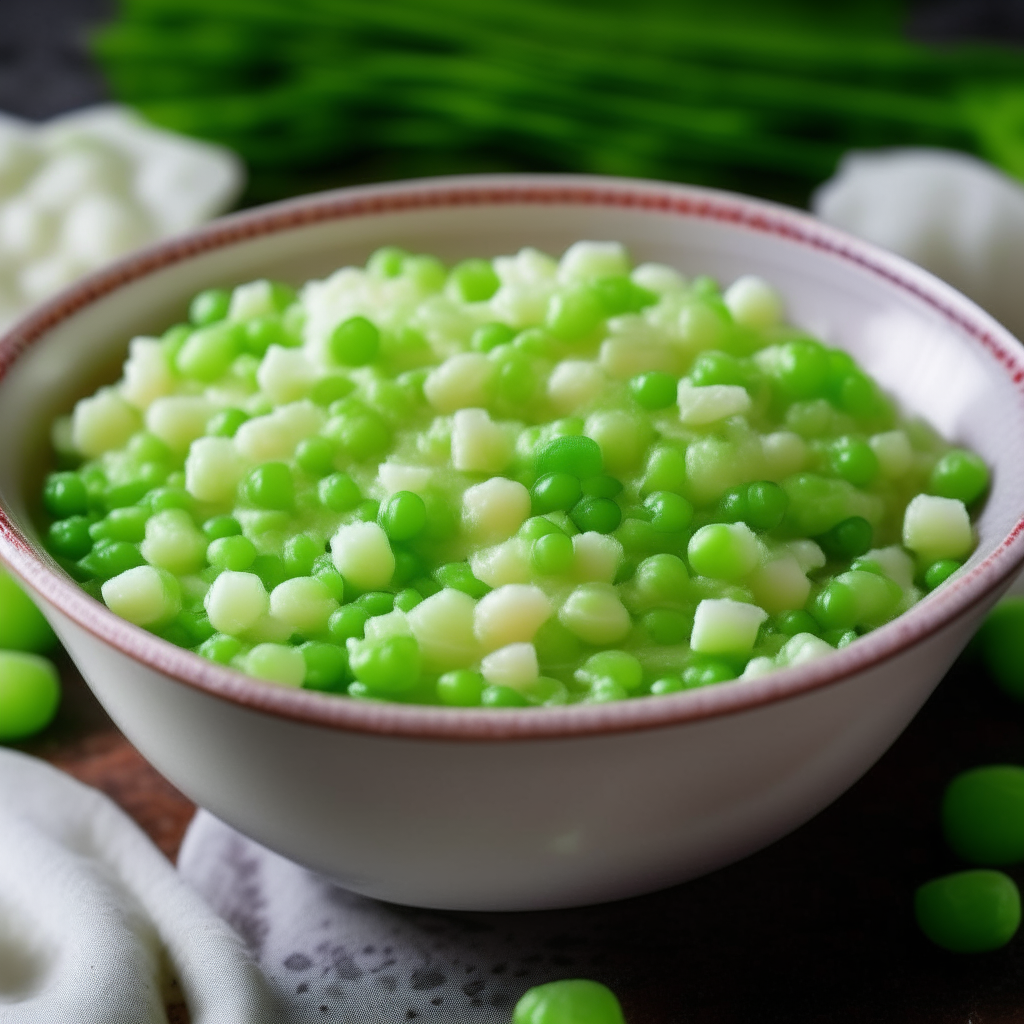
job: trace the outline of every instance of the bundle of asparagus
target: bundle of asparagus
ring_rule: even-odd
[[[996,46],[929,47],[901,39],[902,4],[888,0],[836,7],[795,0],[766,5],[744,0],[635,0],[627,7],[598,0],[339,0],[122,0],[119,18],[96,37],[93,45],[116,96],[163,126],[229,145],[246,159],[253,173],[252,201],[290,193],[316,184],[467,170],[565,170],[635,175],[716,184],[802,202],[813,185],[831,175],[840,154],[853,147],[917,144],[948,146],[975,152],[1024,178],[1024,53]]]

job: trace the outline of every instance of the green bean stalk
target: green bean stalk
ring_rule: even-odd
[[[902,39],[903,4],[882,0],[831,13],[801,0],[761,6],[742,0],[716,4],[638,0],[627,11],[604,0],[492,0],[484,5],[457,0],[122,0],[119,18],[95,37],[93,46],[115,95],[163,126],[227,144],[247,159],[255,179],[251,199],[271,198],[315,183],[470,170],[552,170],[637,175],[736,187],[798,201],[833,171],[840,155],[849,148],[915,144],[954,147],[977,153],[1019,177],[1024,175],[1024,55],[992,44],[934,48]]]

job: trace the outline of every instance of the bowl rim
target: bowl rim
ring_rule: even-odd
[[[892,621],[825,659],[761,676],[644,700],[534,709],[453,708],[349,699],[265,682],[208,661],[116,616],[39,553],[0,504],[0,563],[67,618],[105,644],[179,683],[242,708],[332,730],[435,740],[537,740],[590,736],[675,726],[748,711],[841,683],[921,643],[982,601],[1024,563],[1024,517],[975,567]],[[727,223],[758,233],[774,235],[849,263],[920,300],[993,356],[1024,399],[1024,350],[1004,327],[953,288],[906,260],[831,227],[801,211],[764,200],[715,189],[639,179],[549,174],[491,174],[443,177],[344,188],[283,201],[234,214],[136,252],[87,277],[35,308],[0,336],[0,385],[18,358],[52,329],[89,305],[150,274],[201,254],[281,232],[338,220],[429,208],[511,204],[612,206]]]

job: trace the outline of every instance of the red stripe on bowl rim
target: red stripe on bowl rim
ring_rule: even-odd
[[[335,730],[439,740],[540,740],[668,727],[749,710],[844,681],[898,653],[919,644],[982,601],[1024,563],[1024,517],[977,566],[891,622],[823,660],[749,680],[738,680],[658,698],[538,709],[467,709],[356,700],[265,683],[201,658],[117,617],[37,552],[0,505],[0,559],[19,578],[87,632],[139,662],[211,696],[264,713]],[[635,179],[526,174],[520,175],[475,175],[353,187],[285,201],[226,217],[182,236],[151,246],[87,277],[35,309],[0,337],[0,382],[23,351],[77,311],[132,282],[198,254],[303,226],[406,210],[481,205],[565,205],[634,208],[694,219],[726,222],[757,233],[774,235],[859,267],[924,303],[995,357],[1024,400],[1024,354],[1015,339],[992,318],[947,285],[908,262],[787,207],[718,190]]]

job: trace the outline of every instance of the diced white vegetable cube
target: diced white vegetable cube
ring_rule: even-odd
[[[419,645],[424,665],[428,669],[441,672],[466,667],[476,662],[480,655],[479,645],[474,632],[474,623],[476,602],[469,595],[457,590],[446,588],[422,601],[406,614],[407,621]]]
[[[779,653],[779,660],[783,665],[792,666],[808,663],[834,653],[835,649],[825,641],[810,633],[799,633],[789,639]]]
[[[783,310],[781,298],[776,290],[759,277],[752,275],[745,275],[736,280],[724,293],[723,299],[737,323],[760,330],[774,326],[781,321]]]
[[[393,610],[392,612],[372,617],[367,620],[364,627],[364,636],[366,640],[381,640],[396,636],[408,636],[413,635],[412,628],[405,613],[399,610]]]
[[[688,426],[702,426],[735,415],[748,413],[752,405],[750,394],[740,385],[709,385],[696,387],[688,380],[684,378],[679,383],[677,393],[677,402],[679,409],[681,422]]]
[[[205,433],[206,425],[216,409],[203,397],[185,395],[170,395],[157,398],[149,405],[145,417],[146,428],[174,450],[184,452],[194,440]]]
[[[571,573],[574,578],[581,582],[592,582],[613,583],[624,553],[622,545],[614,536],[591,531],[573,536],[574,557]]]
[[[151,626],[173,619],[181,609],[181,588],[173,575],[149,565],[143,565],[132,568],[104,582],[101,588],[102,598],[109,609],[121,617],[140,626]]]
[[[212,625],[220,632],[237,636],[254,627],[269,610],[269,598],[261,579],[256,574],[226,570],[218,575],[205,597],[204,605]]]
[[[903,527],[903,544],[927,561],[962,558],[973,549],[975,541],[968,513],[964,503],[958,499],[921,494],[912,499],[905,512]]]
[[[340,574],[359,590],[378,590],[387,586],[395,572],[395,558],[387,536],[381,526],[374,522],[358,522],[341,526],[331,540],[331,559]]]
[[[764,676],[773,672],[778,668],[775,659],[768,657],[757,657],[750,660],[746,665],[740,677],[745,680]]]
[[[793,555],[785,555],[760,566],[753,571],[746,582],[758,604],[771,614],[777,614],[783,611],[803,608],[810,593],[811,584],[800,564]]]
[[[622,604],[614,587],[608,584],[590,583],[576,588],[565,601],[558,613],[559,621],[571,632],[585,642],[601,646],[607,646],[619,642],[627,636],[632,626],[629,612]]]
[[[480,599],[476,606],[474,621],[474,631],[483,651],[489,651],[520,641],[532,641],[538,629],[554,612],[554,607],[545,593],[537,586],[520,584],[508,584],[493,590]]]
[[[887,478],[897,480],[905,476],[914,463],[914,452],[907,434],[900,429],[872,435],[869,439],[869,445],[877,457],[881,474]]]
[[[188,512],[178,507],[158,512],[146,521],[145,537],[140,546],[141,554],[150,564],[180,575],[196,572],[205,565],[207,540],[195,525]]]
[[[565,359],[559,362],[552,372],[547,384],[547,394],[553,408],[562,416],[585,409],[600,395],[606,384],[606,379],[602,368],[596,363],[586,360]]]
[[[227,319],[234,321],[248,320],[254,317],[270,315],[276,311],[273,299],[273,289],[271,283],[264,278],[237,286],[233,289]]]
[[[112,388],[103,388],[93,396],[77,401],[72,416],[72,437],[75,448],[86,458],[95,458],[107,451],[119,448],[126,443],[139,427],[139,414]]]
[[[230,437],[201,437],[192,442],[185,463],[186,489],[200,502],[231,502],[246,467]]]
[[[378,471],[378,479],[386,495],[389,496],[399,491],[410,491],[422,496],[428,491],[433,475],[433,471],[430,467],[410,466],[397,463],[385,462],[380,465]]]
[[[618,380],[625,380],[638,374],[654,370],[672,373],[680,372],[680,352],[659,337],[647,338],[616,335],[604,340],[600,346],[598,360],[600,367],[608,377]]]
[[[306,399],[277,407],[271,414],[255,417],[243,423],[235,434],[235,443],[238,450],[245,458],[253,462],[260,462],[290,459],[300,441],[318,433],[324,425],[326,417],[322,409]]]
[[[810,539],[796,539],[786,543],[785,548],[796,560],[803,572],[807,573],[823,567],[826,563],[826,557],[819,545]]]
[[[154,338],[135,337],[129,345],[129,357],[123,368],[123,377],[120,387],[122,397],[132,405],[141,410],[145,410],[156,399],[172,392],[177,384],[160,341]]]
[[[531,506],[530,493],[522,483],[501,477],[493,477],[488,480],[467,488],[462,497],[462,517],[463,527],[471,536],[492,541],[500,541],[512,537],[529,515]]]
[[[481,671],[486,681],[491,684],[509,686],[515,688],[529,683],[538,678],[539,669],[536,651],[532,643],[523,642],[511,644],[494,651],[483,658],[481,664]]]
[[[306,672],[305,658],[297,648],[277,643],[261,643],[254,647],[244,658],[245,669],[247,674],[266,681],[297,688],[302,686]]]
[[[808,448],[803,438],[791,431],[778,431],[763,436],[760,441],[765,465],[764,472],[765,479],[779,481],[802,470],[807,462]]]
[[[714,654],[743,654],[749,652],[754,645],[759,627],[768,617],[767,613],[760,607],[726,598],[702,600],[697,606],[690,643],[691,648],[699,653]]]
[[[467,472],[499,473],[509,465],[514,451],[514,440],[508,428],[503,424],[493,422],[484,408],[464,408],[456,412],[453,418],[451,441],[452,463],[455,469]]]
[[[264,394],[276,405],[294,402],[304,397],[310,390],[317,379],[318,373],[303,350],[299,348],[288,348],[278,345],[270,345],[257,370],[257,383]]]
[[[562,256],[558,266],[558,280],[560,284],[584,283],[600,277],[629,275],[630,269],[630,260],[625,248],[618,242],[584,241],[573,243]]]
[[[611,410],[592,414],[587,418],[583,432],[600,446],[605,467],[610,473],[626,472],[636,467],[642,459],[651,436],[651,430],[643,420],[623,410]]]
[[[634,268],[630,276],[634,283],[658,295],[681,291],[685,288],[686,282],[682,275],[672,267],[663,264],[653,263],[643,263]]]
[[[469,557],[470,566],[476,578],[495,588],[508,584],[529,582],[532,576],[529,549],[521,539],[513,537],[503,543],[472,552]]]
[[[454,355],[429,373],[424,383],[424,394],[432,406],[441,413],[451,413],[457,410],[485,406],[489,383],[494,372],[495,364],[482,353],[468,352]]]
[[[871,549],[864,554],[863,558],[877,563],[889,578],[898,584],[902,589],[907,590],[913,586],[913,580],[915,572],[915,564],[911,556],[899,545],[892,545],[881,549]]]
[[[338,608],[338,603],[319,579],[308,575],[289,579],[276,586],[270,594],[269,603],[271,615],[292,627],[296,632],[308,636],[324,632],[327,628],[329,616]]]

